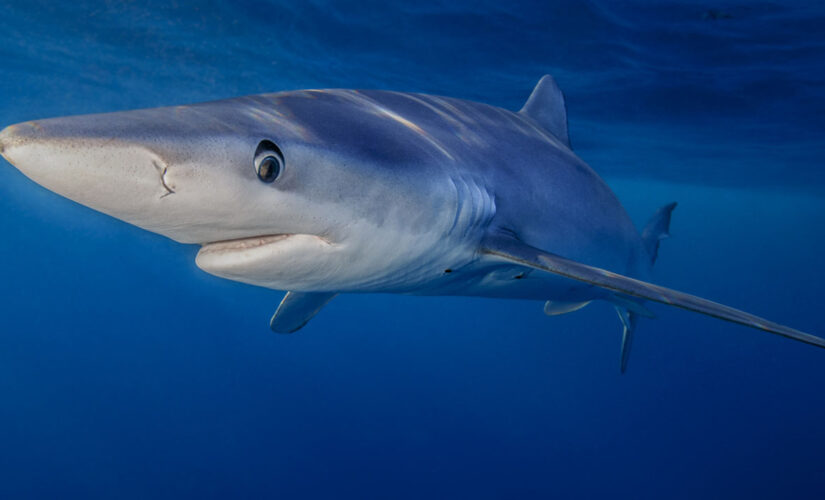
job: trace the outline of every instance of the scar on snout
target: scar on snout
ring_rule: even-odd
[[[159,198],[163,198],[171,194],[174,194],[175,192],[166,182],[165,176],[168,170],[168,167],[159,165],[156,161],[153,161],[153,164],[160,174],[160,179],[162,186],[168,191]]]

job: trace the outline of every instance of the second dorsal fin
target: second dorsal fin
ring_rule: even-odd
[[[536,121],[545,129],[551,133],[569,148],[571,147],[568,131],[567,115],[564,97],[554,78],[550,75],[545,75],[540,80],[520,112]]]

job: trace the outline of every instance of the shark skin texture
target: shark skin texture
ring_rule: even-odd
[[[547,315],[569,314],[598,299],[615,305],[623,329],[620,368],[625,371],[637,318],[653,316],[646,303],[656,302],[708,315],[824,348],[824,339],[725,306],[648,282],[661,240],[667,237],[675,202],[660,209],[640,233],[608,185],[571,150],[564,96],[553,78],[546,74],[518,112],[453,98],[377,90],[302,90],[243,97],[191,105],[29,121],[0,131],[0,153],[32,181],[76,202],[175,241],[202,245],[195,262],[203,270],[219,277],[288,292],[271,321],[271,330],[288,334],[301,328],[339,293],[390,293],[416,295],[459,295],[544,301]]]

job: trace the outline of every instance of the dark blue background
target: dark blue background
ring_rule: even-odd
[[[566,317],[546,318],[539,303],[484,299],[339,296],[296,336],[274,336],[266,326],[281,294],[217,279],[199,271],[192,262],[197,251],[100,215],[46,191],[3,163],[0,173],[0,498],[607,498],[825,498],[825,353],[812,347],[685,312],[657,307],[658,319],[641,322],[628,374],[618,375],[619,323],[610,307],[598,304]],[[518,109],[542,73],[554,73],[567,96],[575,150],[611,183],[639,225],[661,204],[678,199],[672,238],[663,245],[655,281],[754,312],[807,331],[824,335],[825,254],[825,7],[819,2],[484,2],[191,2],[6,2],[0,20],[0,124],[59,115],[177,104],[260,92],[309,87],[381,88],[438,93]]]

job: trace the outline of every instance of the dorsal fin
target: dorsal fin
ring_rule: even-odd
[[[535,120],[544,128],[566,145],[571,147],[568,131],[567,114],[563,93],[551,75],[545,75],[539,81],[524,106],[519,112]]]

